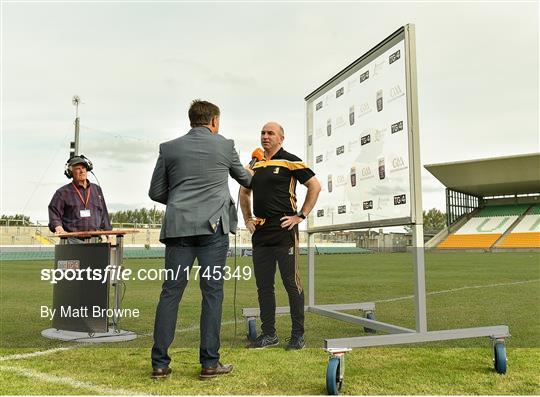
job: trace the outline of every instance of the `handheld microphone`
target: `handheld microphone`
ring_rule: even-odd
[[[260,148],[256,148],[252,153],[252,159],[249,164],[249,168],[252,169],[256,162],[262,160],[264,156],[264,151]]]

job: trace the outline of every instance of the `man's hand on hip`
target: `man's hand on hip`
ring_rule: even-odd
[[[286,228],[290,230],[295,226],[303,221],[303,218],[300,217],[296,215],[291,215],[293,216],[285,216],[281,218],[280,219],[282,228]]]
[[[248,229],[251,234],[253,234],[254,233],[256,228],[255,223],[255,219],[251,218],[249,218],[245,223],[246,228]]]

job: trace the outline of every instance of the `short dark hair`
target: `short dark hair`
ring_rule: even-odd
[[[209,102],[200,100],[201,99],[196,99],[192,101],[192,102],[188,112],[191,127],[195,127],[204,126],[210,124],[213,117],[220,116],[220,111],[219,107]]]

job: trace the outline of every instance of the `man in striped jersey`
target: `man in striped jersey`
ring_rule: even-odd
[[[275,328],[275,303],[274,282],[277,261],[283,283],[288,295],[292,325],[291,337],[288,341],[287,349],[302,349],[304,345],[304,294],[298,270],[298,224],[304,220],[316,203],[321,187],[314,173],[296,156],[283,150],[284,132],[282,126],[275,122],[269,122],[264,125],[261,132],[261,144],[264,150],[264,158],[253,166],[252,189],[242,188],[240,200],[242,211],[246,226],[252,234],[253,259],[260,311],[262,333],[250,347],[261,348],[277,345],[279,341]],[[306,200],[299,211],[296,201],[296,186],[297,180],[307,187]],[[253,209],[254,217],[251,211],[251,191],[253,191]]]

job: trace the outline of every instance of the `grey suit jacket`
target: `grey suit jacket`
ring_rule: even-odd
[[[228,188],[228,175],[232,176],[241,186],[250,187],[251,176],[243,167],[234,146],[233,140],[229,140],[218,134],[212,134],[207,127],[197,127],[191,129],[186,135],[161,144],[159,156],[154,170],[148,195],[153,200],[167,205],[160,236],[162,242],[169,238],[213,234],[221,221],[224,233],[235,233],[238,220],[235,205]]]

